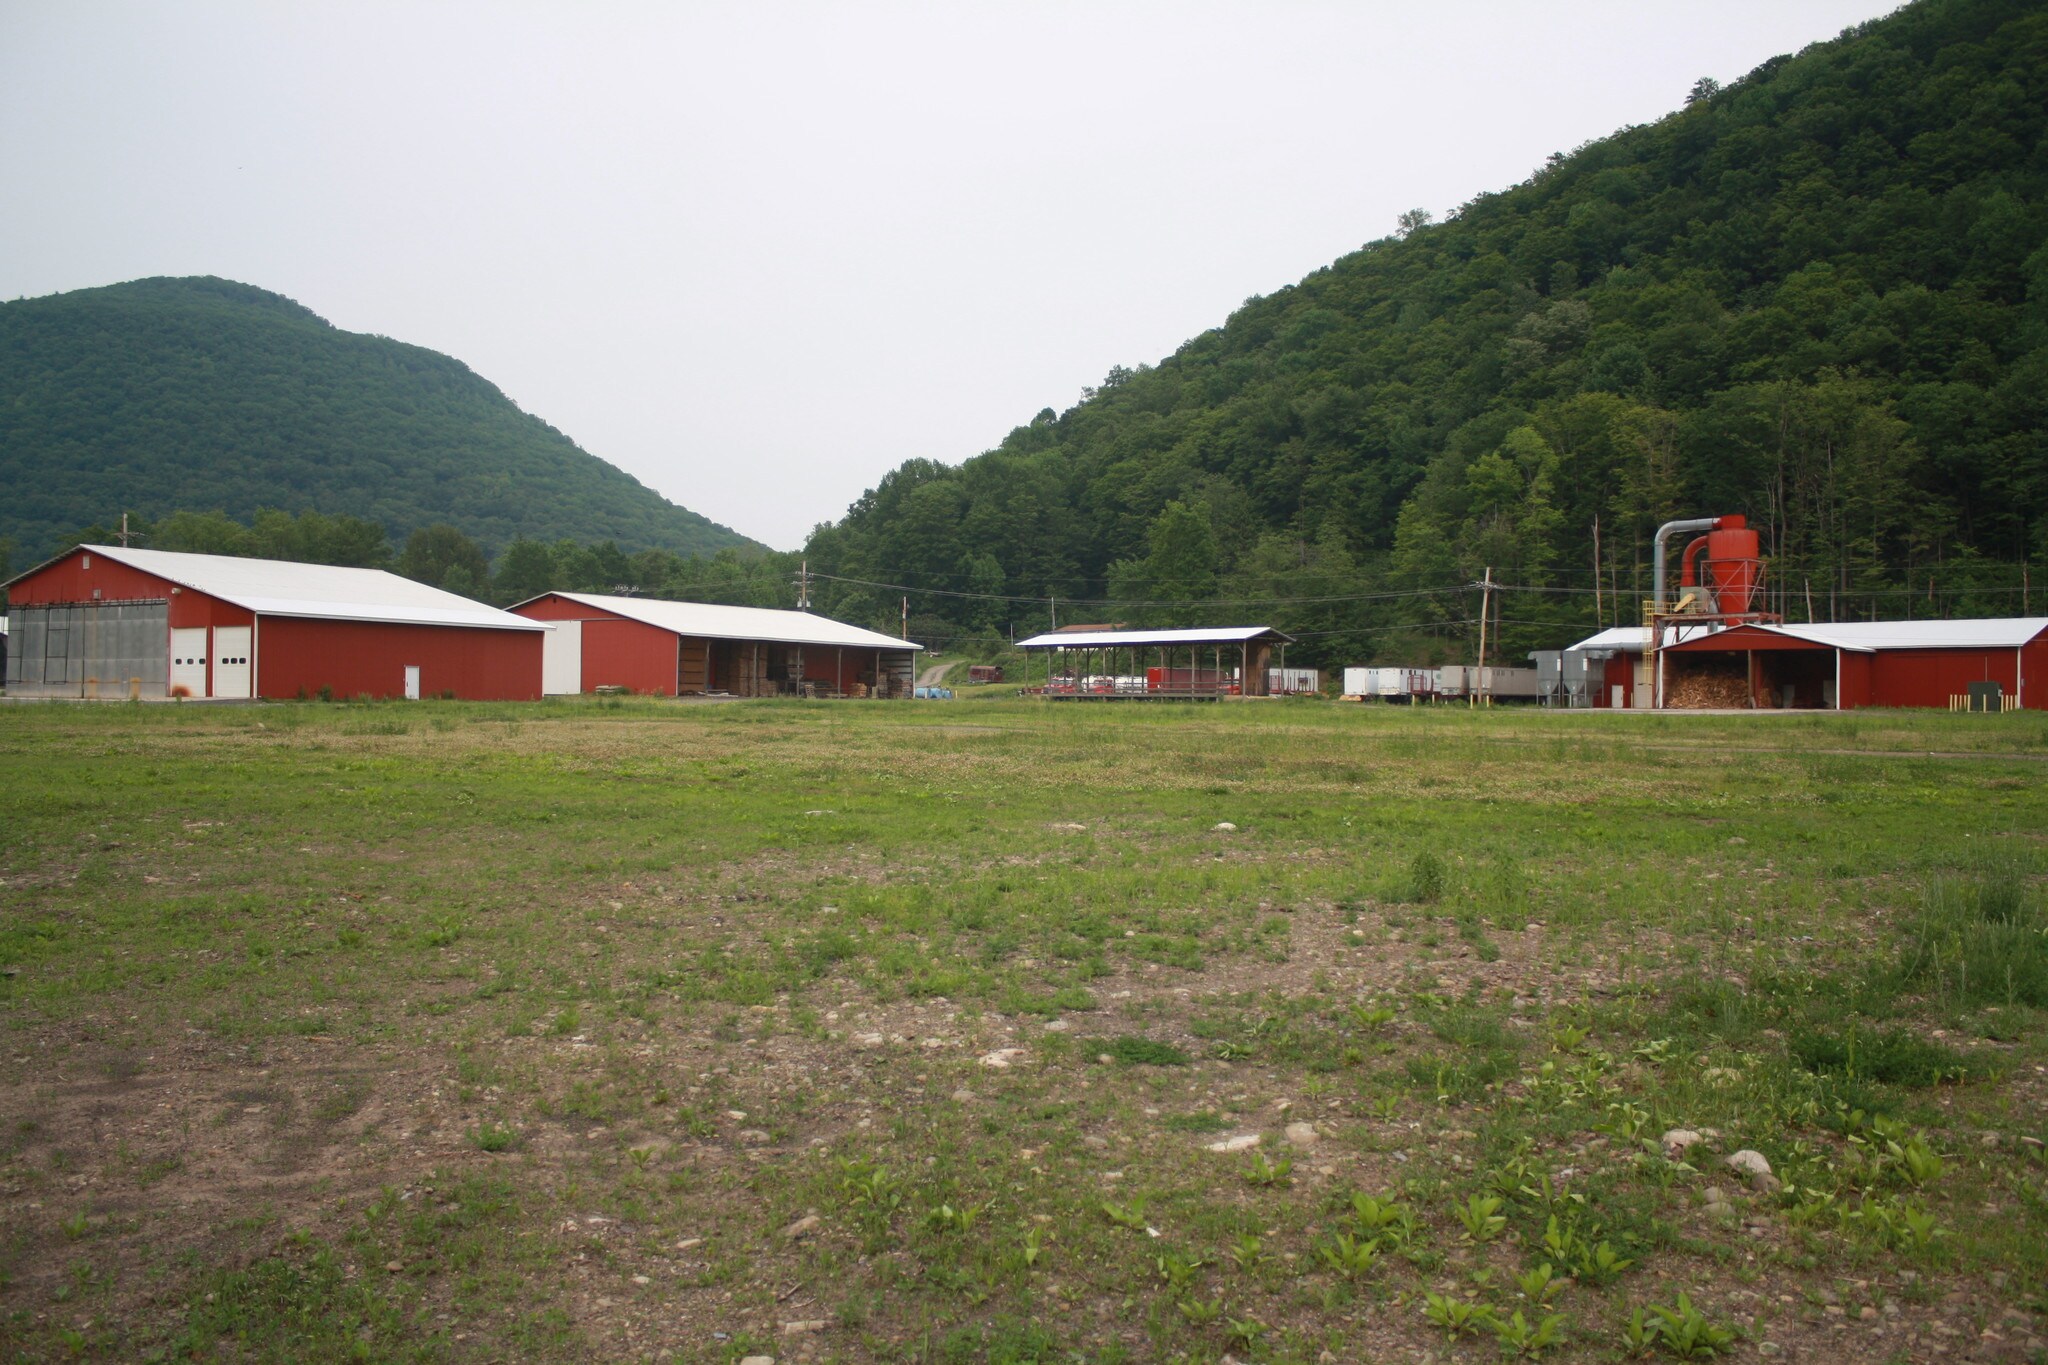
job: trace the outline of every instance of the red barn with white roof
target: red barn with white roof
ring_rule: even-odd
[[[557,591],[512,606],[511,612],[555,624],[547,645],[546,692],[563,695],[616,687],[643,694],[669,696],[716,693],[747,697],[805,694],[909,697],[914,684],[914,656],[922,646],[806,612]]]
[[[55,697],[289,698],[327,690],[334,696],[413,697],[447,695],[474,700],[539,700],[545,625],[379,570],[84,544],[8,582],[12,633],[6,676],[9,695]]]
[[[1755,706],[1848,709],[1870,706],[1946,708],[1975,687],[1995,687],[2003,706],[2048,710],[2048,617],[1799,624],[1744,624],[1666,647],[1666,672],[1717,657],[1746,676]]]
[[[1685,625],[1672,629],[1660,654],[1646,661],[1650,631],[1642,627],[1615,627],[1572,646],[1605,669],[1591,695],[1594,707],[1648,707],[1659,692],[1668,698],[1674,682],[1704,673],[1732,681],[1733,693],[1758,709],[1854,709],[1872,706],[1946,708],[1968,700],[1973,690],[1994,692],[2000,709],[2048,709],[2048,617],[2007,618],[1789,624],[1747,623],[1721,628]]]

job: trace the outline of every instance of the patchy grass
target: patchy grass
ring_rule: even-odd
[[[2039,715],[1702,718],[1263,705],[1068,708],[990,699],[957,706],[789,703],[0,708],[0,992],[0,1354],[27,1359],[733,1359],[753,1353],[845,1360],[1476,1358],[1759,1350],[1851,1361],[2039,1351],[2048,1258],[2048,1168],[2040,1149],[2048,1011],[2048,726]],[[1744,1147],[1768,1158],[1780,1189],[1753,1188],[1721,1163]]]

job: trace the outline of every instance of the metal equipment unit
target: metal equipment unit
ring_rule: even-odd
[[[1758,534],[1747,526],[1746,517],[1738,514],[1711,518],[1673,520],[1657,530],[1653,546],[1653,600],[1646,605],[1645,616],[1648,629],[1645,657],[1652,709],[1665,706],[1662,651],[1685,626],[1697,623],[1710,631],[1739,625],[1780,623],[1781,615],[1751,609],[1763,581],[1764,568]],[[1678,597],[1667,596],[1667,540],[1680,532],[1700,532],[1682,551]]]
[[[1320,692],[1321,684],[1320,670],[1301,668],[1268,668],[1267,673],[1267,695],[1313,695]]]
[[[1563,650],[1540,650],[1529,653],[1537,676],[1537,699],[1544,707],[1583,708],[1591,704],[1589,683],[1592,673],[1587,656],[1583,651]]]

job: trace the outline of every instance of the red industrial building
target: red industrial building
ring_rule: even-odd
[[[1707,670],[1741,679],[1751,706],[1808,709],[1852,709],[1869,706],[1946,708],[1967,703],[1973,692],[1998,704],[1990,709],[2048,709],[2048,617],[1809,624],[1743,624],[1666,646],[1661,656],[1667,684],[1693,670]]]
[[[1607,630],[1572,647],[1592,661],[1589,700],[1594,707],[1648,708],[1659,695],[1670,710],[1673,692],[1684,693],[1687,679],[1733,680],[1723,692],[1734,704],[1763,709],[1853,709],[1875,706],[1948,708],[1975,694],[1997,701],[1996,709],[2048,709],[2048,617],[1805,624],[1745,623],[1719,629],[1699,625],[1667,633],[1662,649],[1650,653],[1648,628],[1626,627]]]
[[[544,689],[548,695],[565,695],[616,687],[640,694],[670,696],[720,693],[746,697],[784,695],[909,697],[914,687],[914,657],[922,646],[804,612],[568,592],[550,592],[511,607],[514,614],[553,625],[547,644]]]
[[[378,570],[83,544],[8,582],[12,631],[5,682],[10,696],[276,699],[316,695],[414,698],[447,695],[476,700],[539,700],[541,693],[544,625]]]
[[[1595,708],[1852,709],[1871,706],[2048,710],[2048,691],[2041,683],[2048,666],[2048,617],[1790,624],[1758,607],[1764,567],[1758,536],[1740,515],[1667,521],[1654,536],[1652,597],[1646,626],[1606,630],[1564,651],[1585,666],[1588,699]],[[1678,590],[1667,593],[1666,542],[1679,533],[1697,533],[1683,550]]]

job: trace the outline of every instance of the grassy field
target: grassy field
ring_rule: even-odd
[[[971,698],[947,704],[0,706],[0,1356],[32,1360],[965,1361],[1564,1359],[2042,1360],[2048,1280],[2048,716],[1710,717],[1373,709],[1314,703],[1114,707]],[[1768,1179],[1726,1165],[1744,1149],[1769,1162]]]

